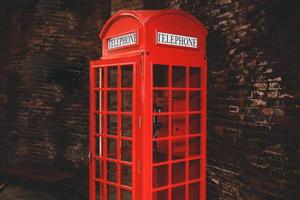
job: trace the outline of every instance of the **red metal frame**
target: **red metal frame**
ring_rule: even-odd
[[[193,17],[181,11],[169,11],[122,11],[113,16],[105,26],[101,34],[103,42],[103,57],[99,60],[92,61],[90,75],[90,150],[91,154],[90,165],[90,199],[115,199],[120,200],[125,198],[121,195],[122,190],[132,191],[132,196],[128,199],[139,200],[193,200],[206,199],[206,142],[207,68],[205,53],[205,39],[207,32],[203,26]],[[156,45],[156,31],[160,31],[196,37],[198,38],[198,49],[193,49],[163,45]],[[129,46],[112,50],[107,50],[107,39],[127,33],[133,30],[137,30],[137,45]],[[122,137],[122,115],[132,116],[132,137]],[[122,69],[132,65],[132,88],[122,88]],[[122,91],[132,91],[132,112],[122,112]],[[122,171],[121,166],[130,166],[132,171],[131,187],[122,184]],[[121,159],[125,153],[121,148],[124,141],[132,141],[132,148],[128,150],[132,157],[131,163]],[[117,134],[111,136],[107,128],[109,115],[117,115],[116,128]],[[107,71],[115,67],[117,68],[116,88],[108,88],[108,79],[116,76],[109,75]],[[162,125],[163,129],[158,130],[159,136],[154,138],[153,121],[155,117]],[[112,111],[107,109],[112,103],[108,96],[112,93],[116,94],[116,110]],[[104,75],[102,85],[96,85],[97,78],[95,72],[100,70]],[[114,159],[110,154],[110,139],[116,141]],[[160,112],[154,112],[154,105],[159,103],[165,108]],[[117,163],[115,171],[108,170],[108,163]],[[116,190],[115,194],[108,196],[110,186],[115,186]],[[164,79],[164,85],[155,85],[155,81],[160,81]],[[116,173],[115,182],[111,181],[109,176]],[[100,115],[104,118],[96,123],[96,115]],[[96,133],[96,126],[102,126],[99,128],[100,133]],[[101,188],[99,192],[96,187],[96,183]],[[179,27],[186,26],[186,31]],[[166,71],[153,72],[157,69]],[[194,85],[198,80],[200,85]],[[176,24],[171,22],[176,20]]]

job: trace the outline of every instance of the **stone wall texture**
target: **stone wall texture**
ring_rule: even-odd
[[[280,0],[132,0],[52,0],[26,0],[22,1],[12,0],[6,2],[6,9],[0,8],[0,42],[0,165],[8,160],[10,164],[25,162],[31,162],[42,165],[67,165],[78,167],[86,165],[88,148],[88,61],[100,57],[101,45],[97,35],[110,14],[122,9],[182,9],[192,14],[202,21],[209,31],[207,45],[209,87],[208,108],[208,164],[207,168],[208,200],[300,200],[300,119],[299,115],[300,91],[300,3],[295,0],[286,1]]]

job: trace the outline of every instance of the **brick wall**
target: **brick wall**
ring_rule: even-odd
[[[183,9],[198,17],[208,27],[209,31],[207,46],[208,50],[209,85],[208,112],[208,199],[220,199],[224,200],[243,199],[294,200],[300,198],[299,183],[298,179],[300,174],[299,123],[299,85],[300,75],[299,70],[300,48],[300,4],[296,1],[268,1],[200,0],[175,0],[167,2],[169,7]]]
[[[28,162],[45,165],[81,166],[86,164],[88,152],[88,96],[89,60],[98,58],[101,48],[98,35],[104,23],[110,14],[109,1],[83,0],[63,0],[53,1],[42,0],[30,2],[15,8],[15,12],[11,12],[8,39],[9,46],[8,85],[8,112],[7,116],[8,122],[9,144],[8,148],[9,152],[10,164]],[[19,4],[14,1],[14,6]]]
[[[111,14],[112,14],[120,10],[126,9],[129,10],[142,10],[144,7],[144,1],[142,0],[111,0]]]
[[[2,6],[0,9],[0,25],[1,29],[0,34],[0,53],[1,51],[0,58],[0,166],[5,165],[7,160],[7,125],[6,121],[7,99],[7,61],[8,63],[6,51],[7,49],[7,44],[6,40],[7,36],[6,28],[7,26],[7,22],[5,19],[6,13],[5,8],[4,10]]]

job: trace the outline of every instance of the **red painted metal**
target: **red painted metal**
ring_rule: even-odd
[[[90,68],[90,165],[90,199],[113,200],[131,199],[136,200],[193,200],[206,199],[206,119],[207,83],[206,39],[207,31],[197,19],[182,11],[164,10],[162,11],[121,11],[111,17],[104,27],[100,35],[103,44],[102,57],[98,60],[91,61]],[[198,45],[194,48],[163,44],[159,44],[156,37],[159,32],[197,38]],[[117,48],[109,48],[108,41],[130,34],[136,34],[136,40],[122,46],[120,41],[113,43]],[[128,124],[132,125],[128,130]]]

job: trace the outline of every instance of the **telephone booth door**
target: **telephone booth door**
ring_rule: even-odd
[[[136,195],[136,191],[139,190],[139,185],[136,179],[138,173],[136,149],[138,146],[137,142],[139,139],[137,132],[137,111],[138,107],[137,98],[137,87],[139,84],[139,80],[136,75],[136,71],[140,61],[138,57],[130,57],[132,58],[113,59],[94,61],[91,62],[90,81],[90,148],[91,152],[90,161],[90,178],[92,182],[90,189],[90,199],[95,200],[124,200],[139,199]]]

